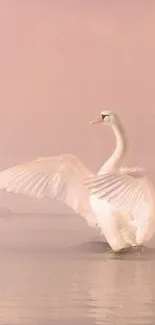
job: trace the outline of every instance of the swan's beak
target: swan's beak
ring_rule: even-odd
[[[90,122],[90,124],[102,123],[102,116],[100,114],[99,116]]]

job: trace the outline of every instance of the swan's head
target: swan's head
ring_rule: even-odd
[[[102,111],[99,116],[97,116],[94,120],[89,123],[91,124],[102,123],[102,124],[111,126],[114,125],[118,124],[119,121],[117,116],[114,112],[106,110],[107,111]]]

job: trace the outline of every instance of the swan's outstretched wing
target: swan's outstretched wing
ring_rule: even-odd
[[[145,173],[141,170],[127,169],[122,169],[119,171],[105,173],[99,176],[93,176],[88,179],[85,183],[85,185],[89,191],[99,199],[104,200],[108,202],[115,208],[119,211],[125,214],[130,214],[135,222],[137,227],[143,228],[143,233],[147,229],[147,239],[151,236],[154,231],[155,213],[155,192],[149,180],[145,177]]]
[[[72,155],[64,155],[57,157],[48,157],[42,158],[12,167],[13,168],[6,169],[0,172],[0,189],[5,189],[9,192],[19,193],[33,197],[42,198],[44,197],[55,198],[63,202],[70,207],[77,213],[81,215],[86,218],[89,224],[93,226],[94,220],[89,204],[88,197],[88,193],[85,189],[83,185],[84,179],[92,175],[90,171],[82,164],[76,156]]]

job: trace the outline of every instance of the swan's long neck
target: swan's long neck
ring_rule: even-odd
[[[121,163],[122,160],[126,152],[127,148],[127,142],[123,128],[120,122],[118,122],[118,123],[112,126],[116,139],[116,148],[111,156],[107,161],[102,167],[99,171],[99,174],[101,174],[104,172],[108,172],[120,167]]]

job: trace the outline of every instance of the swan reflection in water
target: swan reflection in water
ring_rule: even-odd
[[[136,260],[125,258],[125,255],[120,256],[117,260],[108,258],[104,259],[103,254],[100,253],[93,256],[90,254],[79,255],[75,252],[74,258],[59,261],[59,269],[54,267],[51,277],[52,281],[52,309],[56,319],[67,321],[69,325],[71,320],[76,324],[77,319],[80,324],[98,324],[96,325],[108,324],[112,325],[117,323],[121,325],[128,324],[146,325],[153,324],[155,315],[154,309],[155,297],[155,286],[154,281],[155,261],[145,260]],[[50,283],[49,288],[50,291]]]
[[[105,259],[97,253],[97,257],[92,261],[82,261],[81,266],[78,265],[77,269],[72,276],[70,284],[70,289],[72,289],[72,296],[70,297],[74,302],[79,303],[79,309],[81,304],[80,300],[82,299],[82,309],[80,309],[85,318],[94,318],[94,324],[102,325],[103,324],[108,324],[112,325],[117,323],[121,325],[128,324],[153,324],[155,315],[154,309],[155,299],[155,286],[154,281],[155,261],[137,259],[135,255],[135,260],[131,259],[124,255],[119,256],[117,260],[113,259]]]
[[[119,325],[129,324],[152,324],[155,316],[154,308],[155,296],[155,287],[153,277],[155,266],[152,269],[152,263],[144,262],[144,264],[139,261],[116,261],[112,260],[107,262],[102,261],[96,262],[90,266],[87,276],[90,281],[90,288],[89,292],[91,297],[90,301],[92,305],[90,308],[90,314],[95,315],[96,324],[115,324],[117,321]]]

